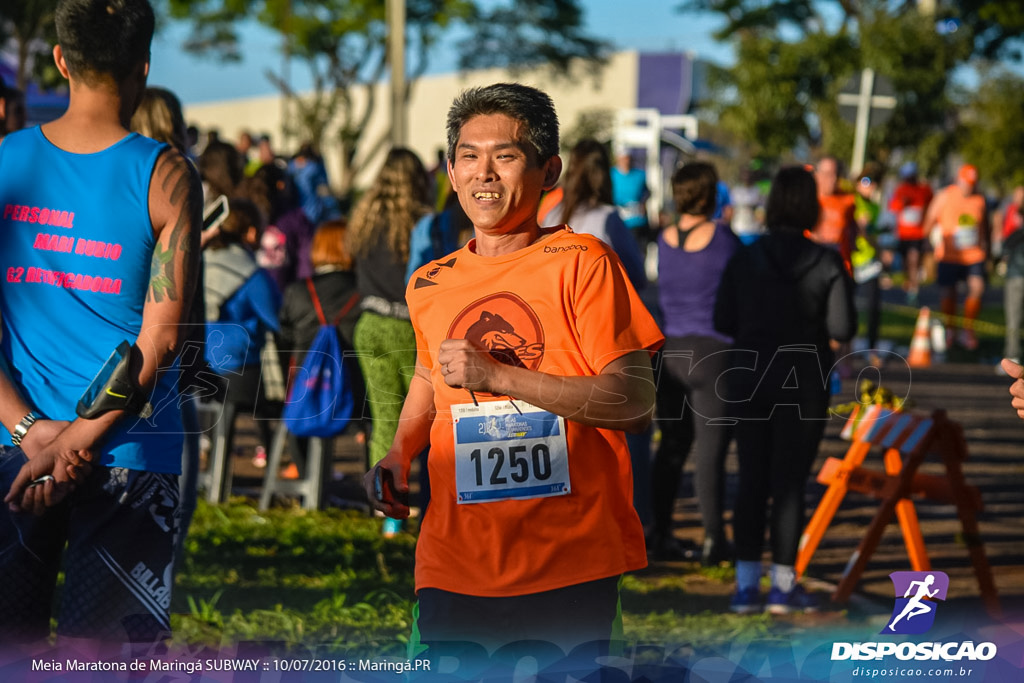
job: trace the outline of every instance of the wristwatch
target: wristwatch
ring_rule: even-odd
[[[42,419],[41,415],[33,410],[26,414],[15,427],[11,435],[13,446],[20,446],[23,439],[37,420]]]

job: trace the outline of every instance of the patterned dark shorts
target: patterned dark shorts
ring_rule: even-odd
[[[174,544],[178,526],[178,475],[152,473],[122,468],[98,467],[60,504],[37,517],[27,513],[12,513],[3,505],[0,510],[0,642],[33,641],[48,637],[56,579],[63,560],[64,577],[56,630],[62,636],[119,642],[150,643],[168,635]],[[0,491],[6,492],[26,459],[20,448],[0,446]]]

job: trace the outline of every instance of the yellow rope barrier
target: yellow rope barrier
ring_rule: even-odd
[[[931,315],[940,317],[944,325],[952,324],[959,328],[963,328],[968,322],[973,322],[973,329],[978,332],[1000,336],[1005,335],[1006,325],[980,320],[969,321],[964,316],[947,316],[940,311],[933,310]],[[921,309],[906,305],[883,302],[882,309],[904,315],[915,321]]]

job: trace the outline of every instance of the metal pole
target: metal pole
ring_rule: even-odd
[[[282,92],[280,103],[280,145],[275,145],[280,151],[290,150],[290,113],[291,97],[290,92]],[[291,50],[290,39],[287,34],[282,34],[282,80],[291,90]],[[291,0],[287,0],[285,7],[286,16],[291,17]]]
[[[405,63],[405,33],[406,13],[405,0],[387,0],[386,9],[388,28],[388,59],[390,71],[390,95],[392,119],[391,138],[392,146],[407,146],[407,131],[405,97],[406,86]]]
[[[855,137],[851,172],[862,173],[866,153],[867,139],[870,117],[874,78],[875,74],[874,70],[866,67],[862,72],[855,128]]]

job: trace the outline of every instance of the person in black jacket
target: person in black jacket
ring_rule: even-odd
[[[347,356],[353,353],[353,341],[355,325],[360,315],[359,298],[351,257],[345,249],[346,223],[342,220],[332,220],[320,224],[313,237],[310,253],[314,272],[312,278],[296,281],[286,287],[279,316],[280,326],[280,349],[289,355],[288,363],[289,367],[300,367],[318,332],[321,324],[310,289],[310,284],[322,309],[324,320],[335,321],[343,353]],[[353,391],[355,405],[359,407],[354,423],[358,424],[365,395],[365,387],[358,363],[349,356],[345,361],[355,384]],[[300,476],[304,476],[305,439],[291,442],[291,448]]]
[[[766,208],[767,236],[736,253],[725,269],[716,303],[715,326],[721,332],[734,338],[734,363],[725,377],[738,420],[735,433],[739,459],[739,486],[733,520],[737,566],[737,589],[731,609],[744,613],[761,609],[759,579],[770,498],[771,588],[765,609],[775,614],[811,607],[812,601],[795,582],[794,564],[805,519],[804,490],[829,414],[829,374],[835,360],[830,341],[847,341],[854,335],[857,325],[852,282],[837,251],[808,240],[803,234],[817,223],[819,210],[815,178],[801,166],[781,169],[773,182]]]

